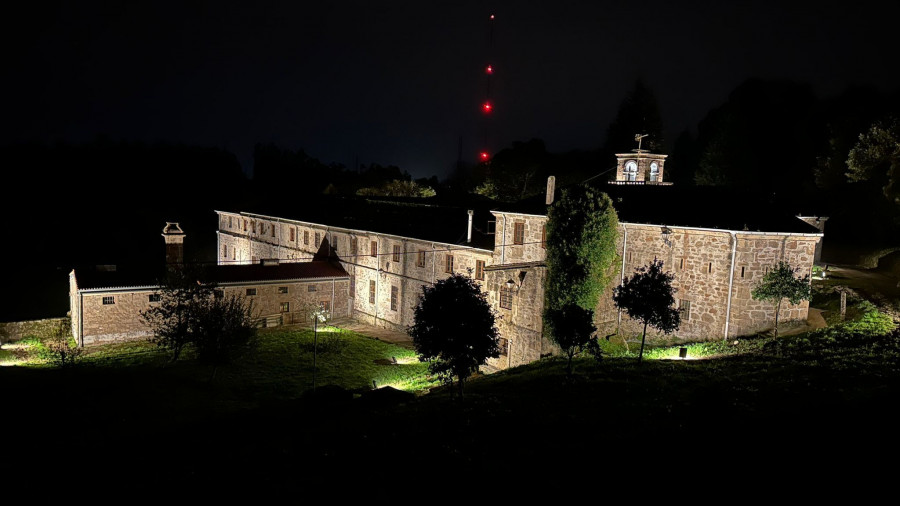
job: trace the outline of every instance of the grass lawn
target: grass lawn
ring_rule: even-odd
[[[177,363],[170,363],[170,354],[149,341],[137,341],[86,348],[86,352],[77,368],[66,372],[71,375],[112,373],[126,371],[147,376],[148,382],[165,382],[169,380],[207,382],[223,393],[230,393],[236,398],[294,398],[313,387],[314,333],[310,329],[260,329],[259,347],[246,356],[216,371],[195,361],[189,347]],[[427,364],[418,361],[414,351],[333,327],[319,328],[317,350],[317,386],[336,385],[349,390],[368,390],[375,386],[391,386],[400,390],[421,391],[437,384],[427,371]],[[0,352],[0,364],[7,366],[20,366],[39,370],[52,368],[42,357],[43,347],[40,339],[30,338],[17,343],[5,345]]]
[[[220,371],[212,382],[208,371],[189,360],[164,368],[165,357],[148,344],[136,343],[94,350],[83,367],[66,372],[39,366],[0,368],[0,381],[6,388],[2,406],[29,439],[4,441],[4,448],[19,456],[53,454],[55,440],[40,440],[58,426],[78,435],[72,459],[90,453],[92,462],[125,462],[125,476],[166,466],[170,477],[184,482],[275,487],[315,487],[328,483],[377,495],[417,486],[456,485],[455,477],[500,486],[508,481],[520,491],[541,490],[555,484],[613,491],[626,488],[640,495],[722,491],[729,494],[821,483],[827,486],[890,483],[895,467],[882,464],[900,449],[892,430],[900,423],[896,403],[900,395],[900,335],[891,319],[869,304],[854,300],[854,319],[801,335],[688,345],[690,360],[659,360],[677,355],[677,346],[649,346],[642,366],[635,361],[635,351],[607,342],[605,359],[577,358],[573,378],[566,377],[564,360],[552,358],[469,381],[464,401],[452,398],[450,389],[437,389],[403,403],[381,403],[371,396],[327,403],[299,395],[312,381],[308,333],[269,330],[257,355]],[[394,357],[403,363],[413,355],[409,350],[336,332],[322,338],[321,381],[364,391],[372,381],[415,389],[429,384],[424,364],[384,365]],[[378,487],[360,488],[355,485],[369,479]]]

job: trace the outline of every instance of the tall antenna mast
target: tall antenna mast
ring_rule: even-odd
[[[495,15],[491,14],[489,18],[488,61],[485,67],[484,71],[486,75],[486,88],[485,99],[481,106],[482,113],[487,117],[493,113],[494,107],[491,97],[491,90],[492,78],[494,71],[494,67],[490,60],[493,55],[494,25]],[[487,148],[488,138],[488,126],[489,122],[485,118],[482,145],[482,149],[479,153],[479,162],[489,162],[491,155]]]

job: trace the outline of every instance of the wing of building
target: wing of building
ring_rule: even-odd
[[[160,263],[160,270],[145,266],[129,270],[106,266],[99,268],[75,269],[69,274],[72,334],[81,346],[150,337],[153,332],[140,317],[140,313],[158,304],[167,269],[178,268],[183,262],[181,245],[185,236],[177,224],[169,223],[163,233],[166,240],[166,264]],[[326,257],[304,262],[283,263],[275,261],[251,264],[222,264],[200,268],[194,271],[200,282],[211,283],[216,286],[216,296],[240,295],[252,300],[255,316],[261,326],[268,326],[304,322],[308,316],[304,308],[311,304],[326,308],[336,315],[343,316],[352,314],[346,295],[349,290],[350,277],[339,263]]]

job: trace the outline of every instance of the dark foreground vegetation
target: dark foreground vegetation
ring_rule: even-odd
[[[609,489],[646,482],[652,484],[641,495],[744,490],[759,493],[778,483],[778,489],[828,486],[830,491],[866,485],[860,495],[884,485],[896,453],[897,401],[900,397],[900,335],[891,319],[863,301],[852,304],[845,324],[830,310],[830,328],[776,339],[765,337],[690,346],[687,360],[676,360],[677,348],[651,348],[642,366],[619,344],[607,342],[605,359],[576,358],[573,378],[567,378],[565,360],[550,359],[471,381],[462,403],[445,387],[421,395],[431,384],[424,364],[392,365],[393,356],[406,363],[411,351],[358,337],[361,344],[339,344],[327,338],[319,378],[334,385],[309,392],[308,339],[273,333],[256,357],[238,369],[223,370],[210,382],[208,372],[189,358],[171,366],[147,344],[89,354],[80,366],[66,370],[37,367],[0,367],[6,430],[4,471],[53,467],[86,479],[102,477],[105,489],[131,486],[135,477],[164,474],[166,483],[224,491],[235,489],[331,490],[339,495],[388,493],[474,482],[496,491],[505,486],[523,490],[575,482]],[[389,389],[371,390],[366,384],[377,371],[388,371],[382,380],[420,395]],[[363,482],[375,488],[350,488]],[[327,484],[351,487],[320,489]]]

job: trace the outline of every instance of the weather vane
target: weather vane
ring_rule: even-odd
[[[641,146],[642,140],[643,138],[648,136],[648,134],[636,134],[634,138],[635,141],[638,142],[638,147],[637,152],[640,153],[641,151]]]

